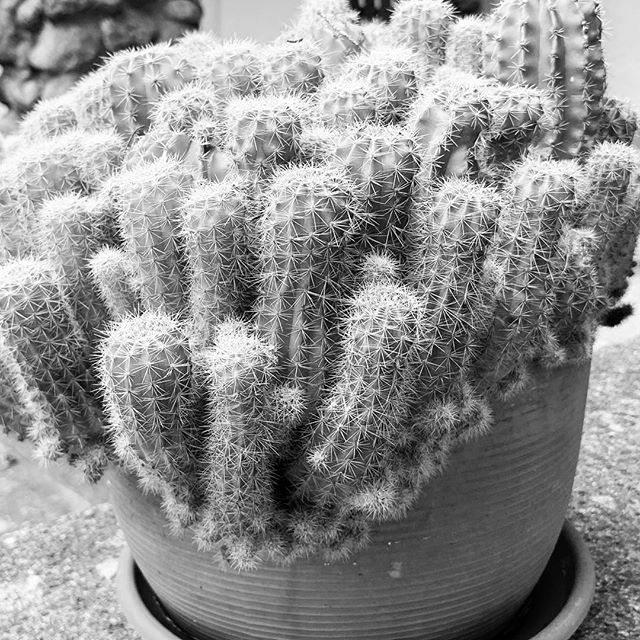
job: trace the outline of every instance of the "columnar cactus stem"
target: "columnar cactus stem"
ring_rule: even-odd
[[[551,329],[554,297],[551,284],[559,242],[563,228],[577,222],[576,186],[580,178],[579,167],[572,161],[555,162],[531,159],[526,161],[517,168],[512,178],[510,200],[501,219],[501,239],[497,245],[493,256],[497,288],[497,303],[496,314],[486,346],[476,363],[483,371],[475,376],[486,384],[516,375],[523,362],[536,357],[555,364],[565,358]]]
[[[451,24],[446,47],[446,64],[477,76],[482,76],[484,61],[484,50],[487,45],[487,38],[488,22],[484,17],[472,16],[466,16]]]
[[[344,173],[338,169],[309,167],[283,170],[274,177],[267,199],[264,223],[262,280],[257,305],[257,320],[260,331],[276,349],[284,379],[304,389],[307,395],[307,408],[314,408],[331,363],[335,360],[338,337],[337,322],[339,304],[352,268],[348,253],[348,245],[362,215],[355,194],[355,187]]]
[[[283,435],[272,421],[267,400],[274,382],[277,358],[273,347],[255,335],[244,322],[228,321],[218,325],[214,347],[200,356],[201,375],[205,376],[208,405],[204,435],[204,460],[201,473],[202,492],[206,497],[196,531],[196,539],[200,547],[208,548],[215,543],[221,543],[223,553],[234,569],[254,568],[258,562],[257,554],[264,547],[266,537],[274,532],[277,508],[274,492],[275,487],[274,464],[283,444]]]
[[[196,75],[197,79],[201,80],[215,87],[215,97],[226,101],[234,97],[253,96],[259,93],[262,87],[263,71],[263,63],[256,50],[258,45],[249,40],[230,40],[214,46],[196,64],[197,68]]]
[[[283,97],[263,97],[238,99],[229,103],[227,110],[228,147],[239,168],[245,171],[254,171],[261,177],[272,173],[278,166],[292,162],[300,157],[300,137],[302,129],[302,119],[304,112],[307,108],[302,100],[291,96]]]
[[[315,92],[324,78],[322,60],[319,49],[304,41],[295,42],[285,41],[270,46],[266,49],[263,76],[263,95],[273,95],[292,94],[306,96]]]
[[[0,269],[0,324],[9,345],[29,386],[36,386],[49,403],[52,420],[48,417],[38,422],[44,433],[37,431],[31,433],[42,456],[55,456],[66,452],[73,457],[81,455],[87,446],[101,442],[102,430],[99,410],[95,407],[90,392],[94,383],[87,364],[87,345],[67,303],[59,276],[48,261],[27,258],[8,263]]]
[[[195,124],[200,120],[220,120],[220,114],[223,108],[223,101],[217,96],[216,88],[213,84],[202,81],[193,81],[175,90],[169,91],[160,97],[158,101],[154,104],[150,114],[151,125],[160,126],[176,133],[191,133]]]
[[[165,511],[172,526],[177,529],[193,522],[199,497],[196,491],[198,467],[196,456],[200,445],[199,428],[196,422],[197,410],[197,393],[187,335],[172,317],[150,310],[137,317],[126,318],[114,325],[102,344],[99,365],[100,378],[109,420],[108,427],[116,454],[126,467],[137,474],[144,488],[161,494]]]
[[[481,133],[489,125],[488,101],[479,98],[464,100],[453,104],[447,109],[440,104],[437,95],[425,94],[414,103],[409,119],[409,125],[418,146],[423,151],[423,165],[431,180],[435,180],[450,177],[461,177],[475,172],[475,163],[473,158],[472,149]]]
[[[256,229],[252,227],[242,181],[235,179],[201,186],[194,189],[182,204],[183,218],[182,225],[190,284],[189,291],[191,318],[195,335],[204,343],[208,342],[217,324],[231,315],[238,317],[248,308],[256,278],[256,257],[251,245],[255,242]]]
[[[366,489],[386,477],[386,464],[398,443],[406,437],[403,431],[407,425],[412,404],[415,400],[422,366],[421,350],[424,346],[421,334],[424,310],[421,299],[404,286],[395,284],[372,284],[362,290],[350,304],[343,342],[344,354],[339,363],[335,382],[321,408],[306,456],[309,476],[303,479],[303,491],[309,499],[323,505],[339,504],[350,495]],[[384,515],[385,501],[380,499],[375,517]]]
[[[491,18],[492,25],[485,63],[486,74],[508,84],[521,84],[548,90],[554,97],[559,120],[548,141],[555,157],[562,159],[578,157],[588,152],[596,137],[602,110],[602,102],[606,81],[606,73],[602,55],[599,4],[593,0],[503,0]]]
[[[104,247],[95,253],[88,263],[89,270],[103,302],[114,320],[118,320],[128,315],[137,315],[140,307],[139,294],[139,287],[135,284],[136,268],[135,260],[123,250],[110,247]]]
[[[59,437],[55,424],[55,419],[51,411],[51,407],[42,393],[32,381],[28,381],[20,367],[14,351],[9,344],[3,330],[0,330],[0,425],[5,433],[15,432],[21,441],[30,434],[36,442],[39,452],[45,460],[57,457],[60,444]],[[46,433],[50,436],[47,442],[43,444],[43,437]]]
[[[319,120],[327,126],[347,126],[369,121],[375,121],[378,117],[378,112],[381,99],[379,92],[364,79],[360,78],[341,77],[331,80],[325,81],[320,88],[317,95],[316,108]]]
[[[181,224],[181,202],[192,185],[193,180],[192,173],[185,167],[169,159],[161,159],[133,170],[121,172],[111,185],[119,215],[119,225],[127,250],[136,263],[140,281],[140,294],[144,307],[149,310],[162,310],[169,313],[181,313],[186,307],[186,289],[184,279],[184,257],[180,232]]]
[[[444,64],[448,34],[455,15],[451,4],[443,0],[400,0],[395,6],[390,22],[391,37],[395,41],[410,47],[415,51],[427,74],[432,74],[440,65]]]
[[[91,343],[95,343],[98,335],[106,320],[106,311],[91,280],[89,262],[93,254],[113,239],[116,230],[112,227],[113,221],[99,199],[93,199],[74,194],[70,194],[45,201],[38,215],[39,244],[42,255],[50,260],[59,271],[64,289],[80,327]]]
[[[540,136],[545,124],[545,99],[539,90],[526,87],[508,86],[487,88],[486,96],[491,106],[491,117],[488,129],[483,132],[474,150],[474,154],[479,166],[480,176],[492,182],[503,182],[512,170],[512,165],[522,159]]]
[[[346,65],[343,71],[345,75],[363,79],[378,97],[377,118],[381,121],[387,123],[396,123],[400,122],[408,110],[411,103],[418,93],[417,65],[412,50],[400,48],[396,46],[379,47],[368,53],[357,56]]]
[[[607,300],[598,277],[598,270],[593,257],[597,256],[598,240],[597,234],[589,228],[566,228],[563,232],[558,244],[557,274],[555,273],[556,290],[553,323],[560,345],[572,360],[587,361],[590,357],[598,316],[606,306]]]
[[[438,190],[426,196],[422,205],[414,214],[411,223],[411,253],[409,257],[407,271],[409,280],[425,299],[426,308],[424,322],[429,341],[425,348],[425,362],[421,383],[423,397],[433,397],[443,393],[467,369],[486,337],[493,313],[493,302],[490,285],[484,270],[485,257],[494,238],[500,213],[501,199],[495,190],[464,179],[450,179],[444,181]]]
[[[163,94],[181,87],[195,78],[195,69],[184,57],[178,48],[163,43],[149,47],[116,53],[107,64],[103,88],[107,94],[114,125],[117,131],[126,138],[143,133],[150,125],[153,106]]]
[[[630,105],[612,96],[605,96],[604,100],[599,132],[597,138],[601,142],[620,142],[631,145],[638,129],[638,114]]]
[[[77,118],[73,102],[68,95],[57,98],[40,101],[20,123],[19,134],[29,140],[36,141],[70,131],[77,125]]]
[[[388,251],[400,258],[405,250],[405,230],[407,226],[414,180],[419,167],[419,159],[410,135],[404,130],[396,127],[372,125],[347,130],[338,145],[335,154],[361,191],[365,201],[365,212],[366,220],[361,231],[361,245],[364,252],[371,250]]]
[[[132,169],[159,159],[169,159],[187,165],[193,169],[194,175],[205,176],[204,162],[200,146],[190,133],[182,132],[177,132],[161,125],[154,126],[143,136],[136,139],[128,150],[123,165],[127,169]]]
[[[636,150],[622,143],[605,142],[596,146],[585,164],[584,177],[581,183],[580,196],[583,209],[581,223],[592,226],[596,234],[597,240],[596,261],[600,280],[607,294],[613,303],[622,296],[626,287],[626,279],[632,267],[633,256],[640,226],[640,156]]]

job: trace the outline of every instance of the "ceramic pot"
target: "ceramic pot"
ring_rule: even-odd
[[[179,539],[171,535],[157,500],[141,493],[134,478],[112,470],[109,475],[111,498],[134,561],[172,619],[189,634],[202,640],[403,640],[476,640],[493,637],[508,625],[532,591],[547,564],[560,533],[571,492],[579,450],[589,374],[588,365],[536,372],[530,388],[511,402],[494,404],[495,423],[490,433],[455,450],[444,473],[429,483],[411,512],[404,520],[376,525],[371,544],[348,561],[330,565],[316,559],[301,560],[288,567],[265,565],[253,572],[237,573],[218,566],[213,555],[198,551],[188,534]]]

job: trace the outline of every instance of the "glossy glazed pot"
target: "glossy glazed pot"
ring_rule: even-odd
[[[579,450],[589,374],[588,366],[538,371],[530,390],[508,403],[494,405],[495,424],[490,434],[456,449],[444,474],[430,482],[406,519],[376,526],[370,545],[347,562],[331,565],[312,559],[300,561],[289,567],[265,566],[254,572],[238,574],[221,568],[212,556],[198,551],[189,536],[173,538],[155,499],[141,494],[133,478],[112,471],[109,479],[113,504],[136,564],[172,619],[192,636],[203,639],[318,640],[399,640],[403,639],[464,640],[491,638],[507,625],[521,607],[542,574],[560,534],[571,491]]]

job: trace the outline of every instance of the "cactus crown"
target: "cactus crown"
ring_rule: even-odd
[[[637,117],[627,105],[605,94],[597,3],[571,0],[504,0],[488,18],[457,21],[445,0],[400,0],[388,25],[360,26],[345,2],[307,1],[297,24],[266,49],[247,41],[222,42],[200,33],[170,44],[119,53],[60,100],[43,104],[25,120],[11,155],[0,169],[0,333],[0,408],[4,425],[34,440],[42,458],[85,459],[94,479],[101,459],[122,466],[158,495],[173,529],[191,528],[201,548],[216,548],[234,568],[250,569],[266,558],[286,563],[311,552],[342,559],[365,543],[371,521],[402,516],[424,485],[445,466],[450,449],[490,427],[490,401],[518,393],[530,370],[588,358],[595,328],[624,292],[640,224],[640,158],[631,145]]]

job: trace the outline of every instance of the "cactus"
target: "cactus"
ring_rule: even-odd
[[[493,242],[501,212],[501,198],[494,189],[476,184],[467,179],[448,179],[433,193],[424,193],[421,207],[415,209],[411,222],[410,244],[412,248],[408,262],[408,278],[424,297],[426,308],[424,323],[428,337],[424,356],[425,364],[420,382],[422,395],[427,398],[436,396],[457,380],[470,365],[486,338],[493,314],[493,301],[489,279],[484,270],[485,258]]]
[[[547,90],[553,95],[559,120],[546,141],[554,157],[559,159],[581,157],[587,153],[595,141],[602,112],[602,100],[606,84],[606,70],[604,65],[601,42],[601,26],[598,0],[503,0],[491,18],[490,42],[486,50],[485,73],[505,83],[526,85]]]
[[[190,284],[189,290],[190,310],[194,333],[205,344],[212,335],[217,324],[228,317],[241,315],[249,306],[251,299],[251,289],[255,279],[256,257],[252,248],[256,231],[252,227],[249,215],[247,198],[242,189],[243,183],[237,180],[225,180],[218,184],[210,184],[195,188],[184,201],[182,205],[183,218],[182,227]]]
[[[477,76],[482,76],[484,61],[484,50],[487,44],[487,35],[488,23],[484,17],[474,16],[466,16],[451,24],[446,47],[446,64]]]
[[[40,254],[51,261],[59,271],[64,289],[74,314],[83,332],[93,345],[106,319],[106,312],[90,277],[89,262],[92,256],[101,246],[109,243],[115,235],[114,222],[99,199],[92,199],[74,194],[54,198],[46,201],[39,211],[38,217]]]
[[[626,279],[632,268],[633,257],[640,227],[640,153],[623,143],[604,142],[596,146],[585,164],[584,177],[579,191],[582,205],[581,223],[593,227],[597,238],[596,259],[599,280],[611,302],[615,302],[623,295],[626,288]]]
[[[196,59],[196,79],[206,82],[214,87],[216,97],[225,101],[233,97],[250,96],[258,94],[262,88],[263,70],[263,63],[257,51],[257,45],[249,40],[231,40],[220,44],[211,46],[208,50],[203,50],[200,59]]]
[[[362,229],[360,242],[363,252],[374,250],[386,250],[401,258],[405,247],[404,237],[409,215],[408,208],[411,198],[414,180],[419,167],[419,159],[410,136],[401,128],[371,125],[347,130],[334,152],[337,158],[364,195],[366,220]]]
[[[99,374],[108,420],[107,426],[116,455],[126,468],[137,474],[143,487],[161,495],[164,509],[172,526],[177,529],[194,521],[197,504],[200,499],[197,491],[198,463],[196,457],[200,442],[200,433],[196,422],[198,399],[187,337],[177,322],[169,316],[157,311],[148,311],[137,317],[125,318],[113,326],[101,346]]]
[[[344,353],[338,365],[338,372],[334,386],[329,389],[325,403],[321,406],[314,432],[310,435],[306,461],[309,467],[308,476],[301,479],[306,498],[322,505],[333,505],[385,478],[387,462],[408,421],[410,409],[417,396],[417,381],[421,372],[423,339],[421,332],[424,309],[419,297],[401,284],[372,284],[361,291],[350,305],[342,346]]]
[[[162,310],[168,313],[179,313],[184,309],[186,301],[186,287],[181,277],[186,267],[180,233],[181,224],[180,203],[192,185],[193,180],[191,172],[177,162],[169,159],[161,159],[147,165],[118,174],[112,186],[119,215],[119,227],[127,250],[136,264],[136,270],[140,278],[139,286],[142,303],[146,310]]]
[[[53,459],[62,453],[68,453],[72,459],[82,455],[87,446],[102,442],[102,429],[99,410],[90,394],[94,382],[88,367],[88,345],[73,317],[58,274],[48,261],[29,258],[9,262],[0,268],[0,324],[7,344],[12,351],[26,382],[21,385],[25,392],[21,396],[24,403],[31,402],[38,405],[41,418],[35,422],[31,434],[41,457]],[[36,387],[40,393],[33,394]]]
[[[57,98],[41,100],[21,122],[19,128],[19,135],[26,139],[34,141],[54,136],[71,130],[77,126],[77,118],[73,102],[67,95]]]
[[[552,320],[554,295],[551,287],[554,264],[563,227],[576,222],[578,217],[576,190],[581,177],[578,165],[573,161],[545,161],[531,159],[522,163],[515,171],[511,180],[509,200],[501,221],[500,240],[492,257],[497,294],[496,314],[482,354],[476,361],[482,372],[477,374],[476,379],[484,379],[485,384],[498,384],[499,380],[515,376],[515,381],[524,362],[536,358],[553,363],[562,362],[565,357],[553,332]]]
[[[274,177],[268,195],[263,225],[262,280],[259,286],[256,317],[260,332],[276,349],[283,378],[305,390],[309,410],[315,406],[327,372],[336,355],[338,335],[336,326],[338,307],[350,270],[348,244],[362,216],[355,194],[355,188],[343,172],[335,169],[310,167],[283,170]]]
[[[346,126],[369,121],[374,121],[378,118],[379,106],[382,100],[379,92],[364,79],[360,78],[341,78],[325,81],[318,92],[316,109],[319,121],[328,126]]]
[[[108,310],[112,318],[117,320],[129,315],[137,315],[140,306],[138,288],[135,282],[136,265],[132,257],[120,249],[109,247],[103,247],[92,256],[87,263],[90,275],[104,304]]]
[[[331,3],[310,3],[303,7],[298,21],[293,32],[288,37],[294,40],[301,37],[310,41],[320,52],[325,73],[331,76],[337,77],[341,67],[348,59],[361,51],[364,38],[362,30],[357,23],[357,15],[348,8],[345,3],[339,0]]]
[[[288,97],[263,97],[238,99],[230,102],[227,109],[228,145],[231,154],[239,168],[245,171],[254,171],[260,176],[268,175],[279,165],[295,161],[300,155],[300,139],[305,103],[298,98]]]
[[[431,93],[423,93],[419,99],[415,101],[409,116],[409,126],[418,147],[422,152],[422,160],[425,173],[431,181],[447,177],[460,177],[473,174],[477,172],[473,155],[473,148],[483,130],[487,129],[489,122],[489,102],[479,97],[470,99],[460,99],[446,108],[441,105],[439,97]]]
[[[636,111],[628,104],[614,97],[605,95],[603,100],[601,121],[597,138],[601,142],[620,142],[631,145],[638,129],[638,116]]]
[[[222,100],[217,96],[215,85],[202,81],[190,83],[162,95],[153,106],[150,115],[150,121],[152,125],[168,128],[171,132],[184,133],[190,133],[197,121],[207,119],[218,119],[222,106]]]
[[[316,91],[324,78],[324,74],[320,52],[312,45],[304,41],[285,41],[266,48],[263,75],[263,95],[278,95],[291,93],[297,95],[306,96]]]
[[[415,51],[426,75],[431,75],[445,60],[447,40],[454,17],[454,10],[451,4],[443,0],[400,0],[396,4],[390,22],[390,35],[393,41],[410,47]]]
[[[379,120],[386,123],[397,123],[401,121],[418,92],[417,66],[410,49],[387,46],[379,47],[368,53],[359,55],[346,64],[344,70],[344,75],[363,79],[377,97],[376,115]]]
[[[204,458],[201,474],[203,494],[207,496],[196,532],[196,539],[200,547],[209,548],[215,542],[222,542],[223,552],[233,567],[243,569],[254,567],[258,561],[255,557],[265,543],[265,538],[275,526],[276,512],[274,464],[283,439],[272,419],[266,399],[275,379],[276,357],[273,347],[252,333],[247,325],[239,321],[228,321],[220,324],[216,331],[215,346],[201,355],[200,367],[204,376],[209,405],[205,421],[204,444]]]

